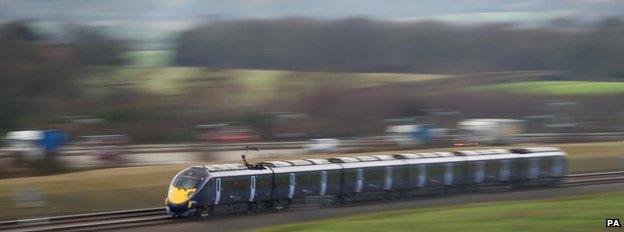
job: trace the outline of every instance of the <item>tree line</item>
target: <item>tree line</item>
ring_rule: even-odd
[[[31,21],[15,21],[0,25],[0,113],[0,131],[23,128],[33,128],[43,124],[48,124],[50,119],[56,116],[61,116],[73,111],[79,111],[78,102],[84,99],[85,94],[77,81],[86,77],[85,71],[89,66],[98,65],[115,65],[125,63],[124,54],[127,48],[125,42],[113,39],[108,37],[96,29],[75,25],[69,26],[60,38],[52,38],[35,30]]]
[[[396,22],[356,18],[333,20],[319,20],[304,18],[288,18],[271,20],[246,20],[213,22],[191,28],[180,35],[175,43],[177,54],[175,60],[179,65],[196,66],[215,68],[242,68],[376,72],[405,72],[450,73],[515,70],[565,70],[582,75],[620,77],[624,75],[624,42],[624,22],[618,18],[608,18],[584,27],[564,27],[551,24],[539,27],[522,27],[510,24],[455,25],[436,21]]]

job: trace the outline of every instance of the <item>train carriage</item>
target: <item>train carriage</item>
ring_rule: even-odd
[[[286,207],[294,200],[306,199],[310,197],[327,197],[335,196],[347,202],[352,200],[377,199],[386,197],[444,193],[455,190],[478,190],[482,187],[553,185],[559,183],[565,175],[566,167],[565,152],[557,148],[541,147],[512,149],[491,149],[485,150],[386,155],[379,155],[275,161],[268,161],[253,165],[247,164],[223,164],[190,167],[177,174],[172,181],[166,199],[167,211],[174,216],[210,215],[216,209],[222,209],[232,211]]]
[[[461,178],[456,178],[457,174],[454,170],[461,170],[461,163],[462,159],[447,152],[438,152],[434,153],[402,154],[395,155],[395,157],[404,161],[407,165],[408,174],[407,185],[412,195],[422,195],[442,192],[451,188],[455,184],[459,184],[455,181],[461,180]]]
[[[318,159],[310,160],[295,160],[262,162],[263,166],[271,170],[274,174],[274,181],[272,199],[280,201],[289,201],[293,199],[302,198],[309,196],[334,195],[339,193],[340,185],[339,186],[340,174],[340,166],[329,162]]]
[[[342,169],[342,179],[341,198],[346,201],[388,197],[387,192],[400,188],[405,181],[404,168],[405,163],[390,156],[357,156],[355,157],[338,157],[330,158],[329,161],[333,163],[339,164]]]
[[[561,180],[565,173],[566,167],[566,158],[565,160],[566,153],[557,148],[547,147],[534,147],[530,148],[511,149],[511,151],[520,155],[520,160],[516,166],[516,181],[523,185],[549,185],[558,184]]]
[[[492,149],[490,150],[464,151],[458,151],[454,154],[461,156],[463,158],[464,174],[464,186],[474,190],[478,190],[478,188],[483,187],[493,186],[510,185],[514,171],[514,164],[518,162],[519,156],[505,149]]]

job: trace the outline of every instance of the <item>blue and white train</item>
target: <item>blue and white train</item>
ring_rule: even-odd
[[[291,203],[311,199],[331,199],[343,203],[367,199],[376,199],[471,191],[477,191],[485,187],[511,187],[545,185],[555,185],[561,181],[566,172],[566,153],[558,148],[546,147],[532,148],[476,150],[469,151],[439,152],[407,154],[340,157],[324,159],[306,159],[262,162],[254,165],[226,164],[189,167],[177,174],[171,183],[166,200],[167,212],[175,216],[207,216],[219,211],[228,212],[287,208]]]

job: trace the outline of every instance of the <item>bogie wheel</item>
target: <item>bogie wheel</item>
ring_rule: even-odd
[[[212,215],[212,207],[207,208],[199,207],[201,208],[197,208],[196,215],[197,216],[201,218],[204,218],[209,216]]]
[[[250,202],[249,204],[248,202],[248,207],[246,213],[248,214],[252,214],[252,213],[256,214],[260,212],[261,208],[260,203],[254,202]]]

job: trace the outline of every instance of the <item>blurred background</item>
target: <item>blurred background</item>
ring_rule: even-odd
[[[339,153],[386,152],[398,150],[455,149],[472,146],[508,146],[530,144],[555,144],[571,154],[571,172],[624,169],[624,48],[624,4],[617,0],[587,0],[347,1],[236,0],[232,1],[155,0],[145,1],[22,0],[0,0],[0,132],[5,143],[0,153],[0,207],[12,211],[0,214],[1,219],[143,207],[161,206],[169,181],[178,170],[190,164],[213,162],[238,162],[244,145],[254,145],[262,149],[252,159],[323,156]],[[121,190],[131,193],[121,199],[112,194]]]

